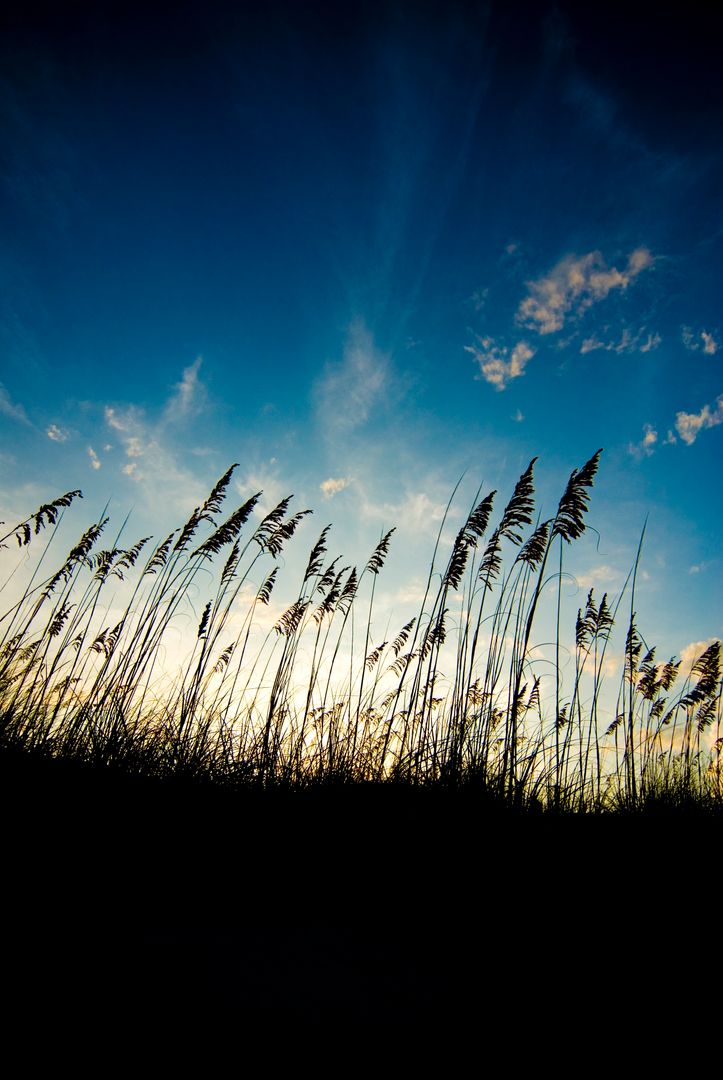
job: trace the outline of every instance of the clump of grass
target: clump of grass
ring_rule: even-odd
[[[395,531],[385,532],[360,571],[328,555],[330,526],[323,529],[311,549],[300,583],[265,635],[257,635],[258,615],[273,603],[283,552],[310,511],[292,511],[290,496],[261,518],[254,517],[261,493],[253,494],[226,516],[222,513],[235,465],[228,469],[184,525],[150,548],[151,537],[102,547],[109,523],[105,516],[88,526],[56,572],[43,578],[44,553],[23,593],[0,619],[0,746],[153,778],[183,777],[232,789],[249,786],[301,788],[324,782],[471,788],[510,806],[585,811],[665,805],[721,804],[721,642],[709,645],[676,691],[680,661],[660,663],[638,630],[634,608],[638,556],[626,585],[630,600],[623,669],[614,715],[604,719],[604,671],[623,597],[598,599],[591,589],[574,629],[572,682],[564,677],[561,617],[564,550],[582,536],[601,450],[570,477],[553,517],[535,517],[533,458],[494,525],[495,493],[479,491],[446,559],[439,554],[452,499],[439,531],[419,612],[381,642],[373,636],[375,592]],[[200,581],[211,581],[189,654],[172,679],[162,672],[164,651]],[[0,540],[28,548],[42,529],[54,529],[81,492],[73,491],[38,509]],[[554,593],[554,658],[544,670],[536,659],[535,630],[541,605]]]

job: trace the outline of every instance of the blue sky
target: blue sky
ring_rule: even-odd
[[[604,16],[571,4],[467,4],[176,5],[172,17],[127,4],[30,5],[4,20],[0,48],[0,222],[0,516],[10,521],[69,488],[83,488],[88,518],[109,500],[119,522],[131,508],[138,535],[178,523],[233,460],[239,498],[262,488],[269,503],[291,492],[316,513],[302,546],[329,520],[345,553],[361,561],[384,529],[397,524],[400,550],[389,558],[386,602],[402,606],[422,574],[447,497],[464,470],[470,499],[479,482],[506,497],[530,458],[539,454],[537,489],[549,517],[571,470],[605,447],[589,518],[592,526],[571,565],[579,579],[569,598],[575,610],[587,588],[619,590],[649,515],[639,599],[642,629],[668,653],[722,634],[719,468],[723,446],[723,391],[721,78],[714,16],[637,15],[635,5],[605,6]]]

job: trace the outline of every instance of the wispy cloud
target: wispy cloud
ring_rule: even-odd
[[[579,315],[594,304],[605,299],[612,290],[624,290],[644,270],[652,266],[654,259],[648,248],[638,248],[629,255],[626,268],[622,270],[608,266],[598,250],[582,256],[571,255],[564,258],[544,277],[528,283],[528,296],[523,299],[517,313],[517,322],[543,335],[560,331],[569,316]]]
[[[602,564],[592,568],[585,573],[576,575],[576,582],[582,588],[607,587],[612,588],[619,580],[621,576],[620,572],[614,568],[606,564]]]
[[[46,434],[48,438],[55,442],[63,443],[67,441],[69,437],[69,432],[55,424],[51,424],[46,430]]]
[[[518,408],[512,415],[512,420],[517,423],[521,423],[524,421],[525,417],[521,410]]]
[[[177,427],[197,415],[205,404],[205,389],[199,381],[200,358],[183,371],[182,377],[156,419],[149,418],[144,409],[134,405],[107,405],[104,410],[104,419],[123,455],[119,470],[140,488],[148,502],[156,506],[158,502],[171,503],[185,511],[196,505],[204,490],[197,477],[179,463],[188,452],[188,446],[179,451],[175,444]]]
[[[330,477],[322,482],[319,486],[324,498],[328,500],[332,498],[346,488],[351,482],[351,478],[347,477],[342,477],[336,478]]]
[[[361,518],[368,523],[379,523],[387,529],[391,523],[395,525],[402,523],[409,534],[416,536],[435,536],[445,515],[446,504],[443,500],[432,497],[424,490],[407,491],[399,502],[392,502],[371,500],[362,490],[358,511]]]
[[[647,328],[643,327],[633,334],[629,328],[624,329],[619,341],[604,341],[594,334],[584,339],[580,348],[581,355],[594,351],[601,350],[618,354],[627,354],[636,352],[645,353],[655,350],[662,343],[662,336],[658,333],[645,332]]]
[[[681,411],[677,413],[675,426],[679,436],[688,445],[692,445],[701,431],[710,428],[720,425],[723,421],[723,394],[717,398],[716,405],[712,409],[707,403],[697,414]]]
[[[87,453],[90,460],[91,469],[98,470],[101,468],[101,462],[97,454],[92,446],[87,446]]]
[[[479,312],[485,307],[488,297],[490,291],[488,287],[477,289],[472,295],[470,299],[475,311]]]
[[[190,366],[184,369],[181,381],[175,385],[173,394],[166,403],[164,414],[165,421],[171,423],[177,423],[195,416],[202,410],[206,399],[206,393],[205,388],[199,377],[199,373],[203,358],[199,357]]]
[[[374,408],[384,401],[390,385],[389,357],[376,348],[372,335],[361,320],[357,320],[350,327],[341,361],[329,366],[315,388],[316,406],[319,422],[327,428],[338,433],[350,432],[364,425],[369,419]]]
[[[480,372],[477,378],[483,379],[500,391],[504,390],[511,380],[522,376],[528,362],[535,354],[535,350],[522,340],[510,351],[509,347],[498,345],[491,337],[478,338],[476,345],[465,346],[465,350],[473,355],[479,366]]]
[[[24,408],[21,404],[12,401],[9,394],[3,384],[0,383],[0,414],[6,416],[11,419],[29,426],[31,425]]]
[[[630,443],[628,446],[628,452],[633,456],[639,459],[651,456],[658,441],[658,434],[651,424],[647,423],[643,426],[644,436],[638,443]]]
[[[279,476],[278,461],[274,458],[256,461],[243,472],[238,471],[235,475],[234,486],[241,499],[245,500],[257,492],[261,492],[261,497],[255,511],[257,516],[262,516],[270,512],[284,498],[290,494],[287,486]]]
[[[708,355],[715,355],[720,347],[720,343],[716,339],[713,333],[703,330],[696,332],[689,326],[683,325],[681,328],[681,339],[685,348],[690,351],[702,351]]]
[[[639,346],[639,351],[642,353],[646,353],[654,350],[662,343],[662,336],[656,332],[655,333],[649,334],[644,343]]]

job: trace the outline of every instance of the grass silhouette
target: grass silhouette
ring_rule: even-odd
[[[563,642],[560,607],[565,549],[583,534],[588,503],[600,459],[600,451],[571,476],[553,517],[535,522],[533,458],[494,526],[495,492],[478,495],[445,560],[440,551],[446,516],[440,528],[419,613],[386,642],[372,640],[375,589],[395,532],[384,534],[361,571],[328,557],[329,526],[313,545],[295,597],[258,642],[257,617],[271,605],[282,553],[309,511],[291,513],[288,497],[263,517],[254,516],[261,492],[224,517],[222,511],[235,466],[230,467],[185,524],[153,549],[149,536],[128,547],[100,547],[109,523],[105,516],[88,527],[56,572],[42,577],[45,553],[21,595],[0,620],[0,750],[5,754],[157,782],[190,783],[225,792],[334,786],[469,789],[484,803],[519,809],[589,812],[684,806],[720,807],[721,642],[712,642],[682,679],[675,657],[661,665],[637,629],[634,588],[640,551],[625,588],[613,603],[590,592],[578,613],[572,646]],[[214,581],[200,617],[192,650],[173,680],[159,680],[164,651],[178,616],[201,577]],[[18,523],[0,542],[26,549],[82,496],[72,490]],[[616,708],[605,717],[601,698],[605,665],[625,598],[629,613]],[[535,628],[541,607],[552,598],[556,610],[554,656],[542,674],[535,658]],[[562,650],[574,656],[572,683],[562,670]],[[114,590],[127,590],[120,608]]]
[[[198,1038],[204,1059],[240,1034],[255,1038],[267,1022],[277,1037],[303,1039],[408,1032],[477,1032],[495,999],[515,1002],[521,988],[548,987],[525,1025],[547,1039],[562,1000],[567,1024],[584,1026],[617,994],[627,958],[636,954],[636,985],[657,1003],[661,986],[671,991],[671,928],[706,909],[710,854],[719,845],[721,717],[720,641],[708,646],[684,676],[675,657],[661,664],[638,630],[635,608],[636,559],[624,591],[614,601],[588,593],[569,644],[564,640],[560,601],[565,549],[582,535],[600,453],[573,472],[553,518],[535,520],[532,461],[496,520],[494,493],[479,492],[446,557],[441,554],[442,522],[418,613],[384,642],[373,638],[374,598],[394,535],[384,534],[361,570],[328,556],[328,527],[314,543],[290,603],[272,611],[282,554],[306,514],[290,512],[290,498],[259,518],[257,494],[223,517],[232,466],[186,523],[159,544],[103,545],[108,519],[91,523],[54,573],[45,572],[48,547],[0,622],[0,805],[4,829],[4,974],[6,1029],[26,1047],[41,1027],[48,1046],[64,1045],[82,1021],[83,1047],[159,1043],[165,1060]],[[72,490],[18,523],[0,541],[25,555],[81,498]],[[208,584],[191,646],[175,677],[162,671],[165,647],[202,580]],[[612,707],[602,687],[615,627],[622,619],[622,672]],[[536,655],[536,625],[547,603],[557,632],[543,668]],[[618,957],[606,979],[604,962],[610,936]],[[577,1004],[568,991],[581,978],[587,988]],[[506,1005],[499,1023],[519,1023]]]

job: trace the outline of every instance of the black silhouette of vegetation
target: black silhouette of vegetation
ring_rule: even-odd
[[[661,664],[638,630],[634,608],[637,559],[626,586],[631,606],[615,713],[604,717],[601,690],[623,598],[596,597],[591,589],[574,628],[572,678],[562,670],[560,612],[564,549],[583,534],[590,493],[600,461],[600,451],[571,475],[554,517],[534,523],[534,458],[486,541],[496,493],[479,493],[445,563],[439,566],[440,531],[419,613],[385,641],[372,640],[375,587],[393,541],[393,528],[382,537],[361,571],[328,557],[330,526],[323,529],[311,552],[297,593],[259,643],[256,627],[259,612],[271,604],[284,549],[309,511],[291,513],[289,496],[253,526],[257,493],[219,522],[235,466],[229,468],[187,522],[142,559],[150,537],[127,548],[100,549],[108,518],[90,524],[58,570],[43,579],[40,565],[24,592],[0,620],[0,746],[5,754],[26,754],[153,780],[191,781],[229,792],[251,789],[304,789],[320,784],[470,789],[501,806],[588,812],[666,805],[721,805],[721,642],[711,643],[682,680],[675,657]],[[220,556],[214,585],[198,619],[195,647],[174,681],[157,685],[165,642],[203,567],[205,581]],[[8,532],[25,552],[41,529],[54,528],[80,492],[75,490],[40,508]],[[553,661],[540,669],[534,649],[539,605],[556,594],[557,630]],[[128,592],[118,610],[108,593],[122,582]]]

